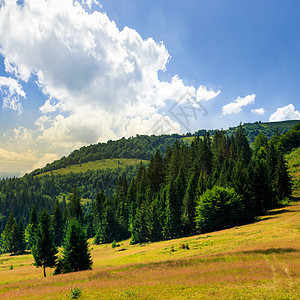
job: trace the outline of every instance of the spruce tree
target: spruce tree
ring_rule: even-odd
[[[85,232],[82,226],[79,221],[74,217],[69,223],[66,235],[63,246],[63,254],[62,258],[63,268],[65,272],[74,272],[83,270],[87,270],[91,269],[92,261],[90,252]]]
[[[29,221],[28,225],[26,226],[25,233],[25,241],[27,244],[27,249],[31,249],[35,241],[35,236],[37,231],[38,223],[36,207],[34,205],[31,210]]]
[[[4,249],[8,252],[12,254],[15,252],[15,248],[16,240],[15,241],[16,235],[16,223],[12,212],[11,212],[5,226],[4,230],[1,235]]]
[[[279,152],[278,154],[277,163],[274,174],[274,191],[277,198],[277,202],[282,201],[285,197],[289,198],[290,197],[292,193],[292,189],[291,178],[288,172],[288,169],[287,164],[282,154]]]
[[[36,234],[36,239],[34,244],[32,248],[32,252],[35,262],[36,267],[43,267],[44,273],[44,277],[46,277],[46,267],[51,267],[49,268],[55,267],[56,263],[56,259],[57,249],[54,242],[54,236],[53,229],[51,225],[51,218],[48,213],[44,210],[41,214]]]
[[[82,225],[83,219],[83,213],[81,203],[81,199],[79,195],[78,189],[75,187],[74,186],[72,193],[69,198],[69,202],[67,205],[67,213],[69,222],[72,218],[76,218]]]
[[[22,222],[19,222],[17,226],[17,250],[19,254],[21,254],[25,252],[26,245],[25,244],[25,235],[24,228]]]
[[[191,234],[194,228],[195,208],[196,204],[195,203],[197,184],[197,178],[196,176],[193,172],[190,177],[186,191],[183,199],[182,212],[181,220],[183,228],[184,233],[189,234]]]
[[[57,198],[54,205],[53,220],[54,238],[55,244],[56,246],[60,246],[62,244],[64,232],[64,223],[63,216],[60,205],[60,204]]]

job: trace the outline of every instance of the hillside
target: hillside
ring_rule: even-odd
[[[289,120],[291,121],[271,122],[266,122],[244,123],[243,126],[244,130],[245,128],[247,138],[250,144],[254,143],[255,138],[259,133],[263,133],[268,139],[271,139],[274,135],[278,134],[282,134],[286,132],[296,125],[300,122],[299,120]],[[232,127],[227,130],[227,134],[231,135],[236,131],[236,127]]]
[[[263,217],[259,217],[255,223],[221,231],[184,238],[140,245],[129,245],[129,241],[122,241],[119,247],[112,249],[109,244],[101,245],[92,245],[93,270],[54,276],[50,276],[53,270],[47,269],[47,273],[49,277],[43,278],[41,269],[37,269],[32,264],[33,260],[30,254],[18,256],[1,255],[0,276],[0,299],[66,299],[71,288],[78,287],[82,288],[82,299],[181,299],[185,298],[202,299],[300,299],[300,242],[299,238],[300,222],[300,203],[295,203],[285,208],[273,210]],[[189,250],[183,248],[183,244],[189,246]]]
[[[104,159],[95,161],[91,161],[86,163],[78,164],[69,166],[55,170],[39,174],[38,176],[53,175],[65,175],[71,173],[83,173],[88,171],[92,171],[110,169],[125,168],[127,167],[136,165],[140,163],[141,161],[146,164],[149,161],[145,160],[133,159],[119,158],[121,159]]]
[[[173,144],[177,139],[190,144],[195,136],[203,136],[207,131],[202,129],[192,134],[188,133],[185,135],[174,134],[170,135],[153,136],[139,135],[127,139],[123,138],[115,141],[109,141],[106,143],[100,143],[88,146],[86,146],[74,151],[69,155],[53,162],[43,168],[33,171],[32,174],[36,175],[49,172],[55,170],[68,168],[69,166],[76,165],[92,161],[97,161],[112,158],[126,158],[148,160],[155,154],[156,149],[160,150],[163,155],[166,152],[167,148]],[[260,133],[262,133],[270,140],[276,133],[281,134],[286,132],[300,122],[296,120],[297,121],[292,121],[256,123],[247,123],[243,124],[247,138],[250,144],[254,142],[255,137]],[[232,127],[224,132],[230,137],[237,129],[237,127]],[[215,130],[209,130],[210,135],[214,136]]]
[[[293,184],[293,196],[299,198],[300,198],[300,147],[297,148],[292,151],[292,152],[287,155],[286,156],[289,168],[289,172],[291,176]]]

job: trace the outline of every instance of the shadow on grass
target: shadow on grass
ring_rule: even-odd
[[[267,249],[261,249],[245,251],[241,251],[240,253],[247,254],[266,254],[264,255],[273,254],[283,254],[287,253],[300,252],[300,250],[299,249],[289,248],[269,248]]]
[[[291,212],[295,212],[296,211],[292,210],[289,209],[284,208],[279,210],[273,211],[268,211],[266,214],[266,216],[271,216],[278,215],[284,213]]]

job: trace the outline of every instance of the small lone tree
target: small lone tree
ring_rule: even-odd
[[[59,263],[59,270],[54,271],[57,274],[61,272],[63,273],[68,272],[74,272],[78,271],[91,269],[92,261],[85,232],[80,223],[76,218],[72,218],[68,226],[66,235],[65,240],[63,246],[63,256]]]
[[[41,214],[36,234],[35,242],[32,248],[32,252],[35,262],[36,267],[43,267],[44,271],[44,277],[46,277],[46,267],[55,267],[56,263],[56,259],[57,249],[54,243],[54,235],[53,230],[51,224],[51,219],[48,213],[44,210]]]

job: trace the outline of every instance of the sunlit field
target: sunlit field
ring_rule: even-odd
[[[300,299],[300,203],[294,203],[294,205],[279,209],[270,211],[269,215],[262,217],[254,223],[217,232],[173,240],[139,245],[129,245],[129,241],[122,241],[119,247],[112,249],[111,245],[91,245],[94,264],[94,270],[53,276],[53,269],[47,269],[47,277],[44,279],[42,269],[32,266],[33,260],[30,254],[18,256],[1,255],[0,266],[0,299],[67,299],[71,288],[78,287],[82,288],[82,299],[180,299],[184,298],[205,299],[211,298],[220,299]]]
[[[300,148],[297,148],[290,152],[286,157],[288,162],[289,172],[292,178],[293,186],[293,195],[296,197],[300,197]]]
[[[85,163],[73,165],[63,168],[56,170],[51,171],[40,174],[39,176],[52,175],[50,174],[56,175],[60,174],[61,175],[65,175],[71,173],[76,173],[85,172],[89,170],[98,170],[111,169],[122,168],[138,164],[142,161],[139,159],[133,159],[119,158],[117,159],[104,159],[100,160],[92,161]],[[146,160],[142,160],[143,163],[148,163],[148,161]]]

